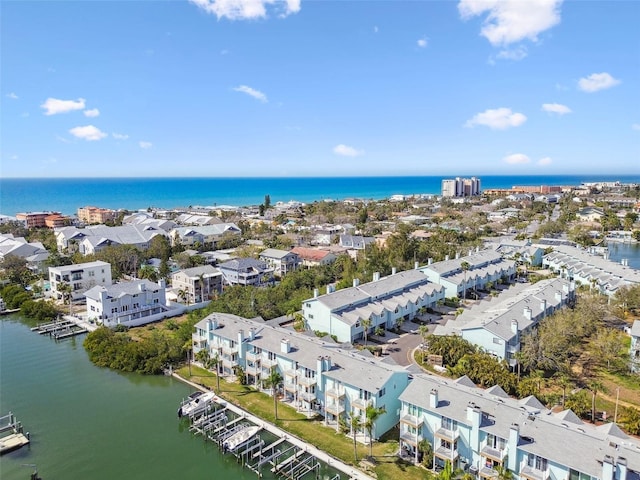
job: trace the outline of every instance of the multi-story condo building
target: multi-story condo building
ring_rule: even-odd
[[[20,221],[24,222],[26,228],[41,228],[46,227],[46,218],[52,215],[60,215],[60,212],[48,211],[41,212],[35,212],[17,213],[16,218]]]
[[[214,294],[222,292],[223,274],[217,269],[210,265],[195,267],[178,271],[172,274],[172,287],[179,291],[183,291],[188,298],[184,299],[192,303],[197,303],[209,300]]]
[[[640,441],[626,435],[613,423],[597,425],[584,423],[570,410],[555,413],[547,409],[533,396],[519,400],[511,398],[498,385],[488,389],[477,388],[466,376],[454,381],[430,375],[420,374],[415,376],[399,397],[402,403],[400,418],[400,450],[411,459],[419,460],[418,446],[423,439],[432,444],[435,465],[443,466],[449,460],[454,468],[460,468],[482,479],[498,479],[499,467],[508,469],[515,480],[627,480],[640,478]]]
[[[167,236],[167,232],[157,227],[145,225],[125,225],[112,227],[101,225],[96,225],[84,228],[66,227],[55,229],[56,242],[59,251],[71,253],[78,252],[84,255],[96,253],[109,246],[118,245],[131,245],[143,250],[147,249],[151,240],[157,235]]]
[[[272,280],[273,276],[273,268],[263,261],[250,258],[238,258],[219,264],[218,267],[222,273],[225,283],[229,285],[246,285],[260,286],[265,284]]]
[[[101,208],[90,206],[86,206],[78,208],[77,213],[78,219],[86,224],[103,224],[109,221],[115,220],[117,213],[115,210]]]
[[[366,328],[368,334],[374,332],[378,328],[389,329],[396,326],[399,320],[412,320],[422,309],[435,307],[438,301],[444,299],[444,288],[430,282],[427,277],[418,270],[411,270],[398,273],[394,270],[391,276],[380,278],[380,274],[374,273],[374,281],[361,285],[355,279],[353,287],[335,291],[329,290],[327,294],[319,296],[316,289],[314,297],[303,302],[303,316],[308,327],[312,330],[319,330],[335,336],[341,342],[352,342],[363,337]]]
[[[54,267],[49,267],[50,295],[54,298],[59,300],[63,299],[65,295],[64,286],[68,285],[70,289],[71,300],[77,300],[83,298],[86,291],[96,286],[112,286],[111,264],[103,261],[95,261],[79,264]]]
[[[273,267],[275,276],[281,277],[292,271],[297,270],[301,264],[301,259],[295,252],[269,248],[261,252],[259,256],[260,259]]]
[[[457,177],[454,179],[442,179],[442,197],[466,197],[481,195],[480,179],[476,177],[466,178]]]
[[[500,359],[506,360],[512,368],[517,365],[517,354],[520,350],[521,337],[532,330],[544,318],[574,300],[575,286],[573,282],[558,278],[541,281],[515,293],[511,290],[503,292],[497,302],[484,303],[468,308],[452,322],[435,327],[434,335],[457,335]]]
[[[355,415],[364,420],[367,407],[384,408],[385,412],[376,420],[372,435],[375,439],[398,424],[400,403],[397,395],[408,385],[409,375],[407,370],[397,365],[381,361],[374,357],[362,355],[355,350],[342,348],[337,344],[297,333],[288,329],[266,324],[259,320],[251,320],[229,314],[214,313],[197,323],[193,334],[194,354],[204,349],[213,357],[218,356],[220,373],[224,375],[235,375],[240,366],[249,384],[261,389],[263,382],[275,368],[283,378],[281,389],[283,401],[310,415],[318,414],[324,416],[324,424],[339,429],[339,418]],[[361,440],[368,439],[366,430],[362,429],[358,434]]]
[[[443,261],[430,263],[426,266],[420,267],[420,271],[424,273],[430,281],[442,286],[445,290],[445,296],[448,298],[465,296],[470,292],[477,289],[484,289],[489,282],[495,283],[502,279],[509,281],[514,279],[516,272],[516,264],[514,260],[505,259],[496,251],[489,249],[477,250],[464,257],[458,257],[451,259],[447,258]]]
[[[120,324],[127,326],[137,326],[159,320],[167,316],[169,309],[166,303],[166,287],[163,280],[156,284],[145,279],[131,282],[118,283],[108,286],[95,286],[85,293],[87,304],[87,316],[89,320],[108,327],[114,327]]]
[[[219,224],[175,228],[169,233],[171,241],[173,247],[178,244],[190,247],[198,243],[203,246],[209,244],[213,250],[218,241],[225,237],[238,237],[242,234],[239,227],[233,223],[217,223]]]

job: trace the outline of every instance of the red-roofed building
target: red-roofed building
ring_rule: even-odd
[[[294,247],[291,252],[297,254],[301,258],[303,266],[309,267],[313,266],[326,265],[334,262],[338,257],[330,251],[304,247]]]

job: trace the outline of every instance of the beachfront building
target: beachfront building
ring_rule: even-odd
[[[236,238],[241,236],[241,230],[235,223],[220,223],[212,225],[194,226],[173,228],[170,233],[170,237],[172,246],[181,245],[187,247],[193,247],[198,245],[216,250],[216,243],[225,238]]]
[[[277,326],[267,324],[260,319],[247,319],[230,314],[214,313],[197,323],[193,335],[194,355],[204,348],[212,358],[218,356],[220,373],[228,376],[237,374],[239,366],[248,383],[263,390],[263,382],[274,368],[284,378],[281,387],[282,401],[309,415],[318,414],[324,416],[324,424],[339,429],[339,418],[345,419],[347,415],[357,415],[364,422],[367,405],[377,408],[384,407],[385,412],[376,420],[372,434],[375,439],[398,424],[400,403],[397,395],[409,384],[409,372],[402,367],[383,361],[367,352],[363,353]],[[363,428],[357,434],[359,440],[368,442],[367,431]],[[264,390],[272,395],[272,390]]]
[[[312,267],[331,264],[337,259],[337,256],[333,253],[327,250],[305,247],[295,247],[290,251],[299,256],[304,267]]]
[[[454,179],[442,179],[442,196],[447,198],[456,197],[464,197],[477,196],[481,194],[480,179],[476,177],[466,178],[457,177]]]
[[[265,285],[273,280],[273,268],[263,261],[251,258],[238,258],[219,264],[218,267],[223,276],[224,283],[228,285],[261,286]]]
[[[631,343],[630,344],[630,369],[636,373],[640,371],[640,320],[635,320],[630,330]]]
[[[297,270],[301,264],[301,259],[297,254],[291,251],[270,248],[262,251],[259,256],[259,259],[265,262],[273,268],[276,276],[281,277],[292,271]]]
[[[73,300],[78,300],[84,298],[85,292],[95,286],[110,286],[112,283],[111,264],[103,261],[94,261],[85,263],[54,267],[49,267],[50,296],[58,300],[64,300],[68,292]],[[71,289],[67,292],[65,289],[67,285]]]
[[[313,298],[304,301],[302,311],[306,324],[310,330],[326,332],[341,342],[353,342],[363,338],[365,334],[372,335],[379,327],[386,330],[396,327],[399,322],[412,319],[423,309],[436,307],[438,301],[444,299],[444,289],[428,280],[426,276],[417,270],[409,270],[381,278],[379,273],[374,273],[374,281],[361,285],[355,279],[353,287],[335,291],[330,288],[326,294],[320,296],[316,290]]]
[[[0,234],[0,263],[8,256],[13,256],[25,259],[28,268],[35,273],[41,273],[46,270],[45,263],[49,256],[49,253],[41,242],[29,242],[23,237],[17,237],[8,233],[6,234]]]
[[[77,213],[78,219],[85,224],[103,224],[108,222],[112,222],[115,220],[117,213],[115,210],[102,208],[92,206],[78,207]]]
[[[118,325],[124,325],[130,327],[138,326],[157,321],[182,311],[182,310],[171,311],[166,302],[166,286],[163,280],[156,284],[148,280],[144,279],[130,282],[124,282],[106,286],[96,286],[90,289],[85,293],[87,304],[87,320],[112,328]]]
[[[180,270],[172,274],[171,283],[172,287],[175,291],[180,292],[185,296],[184,300],[190,303],[198,303],[210,300],[214,294],[218,294],[222,292],[223,275],[218,269],[210,265],[206,265]]]
[[[498,385],[488,389],[477,388],[466,376],[453,380],[419,373],[399,396],[402,403],[400,418],[400,449],[406,458],[416,461],[421,457],[416,448],[424,439],[433,446],[433,463],[440,468],[449,460],[454,469],[460,468],[481,479],[497,479],[500,468],[508,469],[515,480],[543,480],[556,479],[579,480],[636,480],[640,469],[640,442],[622,432],[615,423],[596,425],[584,423],[570,409],[555,413],[546,409],[533,395],[519,400],[509,397]]]
[[[168,234],[163,230],[149,225],[125,225],[112,227],[103,225],[96,225],[79,228],[73,226],[54,229],[58,251],[62,253],[66,252],[70,254],[78,252],[84,255],[94,254],[110,246],[121,245],[130,245],[145,251],[154,237],[160,235],[164,236]]]
[[[575,300],[575,285],[568,280],[556,278],[538,282],[519,289],[504,291],[497,300],[470,306],[453,320],[438,326],[434,331],[434,335],[457,335],[501,360],[506,360],[512,368],[516,367],[521,338],[537,326],[539,322],[552,313]]]
[[[443,261],[430,263],[419,269],[432,282],[442,286],[445,290],[445,297],[450,298],[467,296],[470,292],[480,289],[486,289],[489,283],[497,283],[501,281],[512,281],[516,274],[516,264],[514,260],[504,259],[501,254],[491,249],[469,251],[468,256],[451,259],[447,258]]]
[[[604,257],[592,254],[587,251],[577,247],[562,245],[555,245],[553,252],[546,254],[543,258],[543,265],[564,277],[574,280],[577,285],[586,285],[591,289],[595,289],[605,295],[612,297],[620,287],[640,285],[640,271],[629,266],[624,258],[619,264]]]
[[[47,228],[46,221],[47,217],[54,215],[60,215],[60,212],[48,211],[44,211],[40,212],[26,212],[16,213],[16,219],[24,223],[25,227],[29,229],[34,228]]]

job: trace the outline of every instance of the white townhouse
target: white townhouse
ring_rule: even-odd
[[[457,335],[502,360],[506,360],[513,369],[517,364],[516,353],[520,351],[520,343],[521,337],[531,331],[542,319],[575,300],[575,284],[565,279],[556,278],[538,282],[520,290],[509,290],[502,293],[497,302],[485,302],[472,306],[446,325],[438,325],[434,331],[434,335]]]
[[[372,334],[377,328],[390,329],[397,325],[400,320],[411,320],[423,309],[436,307],[438,301],[444,299],[444,288],[432,283],[419,270],[412,270],[396,273],[395,268],[390,276],[380,278],[379,273],[374,273],[374,281],[360,285],[356,279],[353,287],[335,291],[329,287],[327,294],[319,296],[315,290],[313,298],[304,301],[302,311],[307,326],[312,330],[325,332],[336,337],[339,342],[351,342],[364,337],[363,319],[369,321],[367,333]]]
[[[49,267],[50,296],[58,300],[63,299],[64,295],[62,289],[65,284],[71,286],[71,296],[72,300],[77,300],[83,298],[86,291],[95,286],[108,286],[112,284],[111,264],[103,261],[94,261],[85,263],[63,266],[53,267]]]
[[[635,320],[629,332],[631,338],[630,349],[630,367],[633,372],[637,372],[640,371],[640,320]]]
[[[229,285],[244,285],[261,286],[266,284],[272,280],[273,276],[273,268],[263,261],[251,258],[238,258],[217,265],[223,276],[225,283]]]
[[[339,429],[339,419],[352,415],[359,416],[364,422],[366,407],[384,408],[385,412],[376,420],[372,434],[375,439],[398,424],[400,403],[397,396],[408,385],[409,373],[403,367],[385,362],[367,353],[363,354],[317,338],[303,335],[281,327],[267,324],[260,319],[247,319],[230,314],[214,313],[197,323],[193,335],[194,355],[204,349],[219,360],[219,370],[222,375],[234,375],[240,366],[249,384],[261,389],[263,382],[275,368],[284,379],[281,386],[282,400],[307,415],[319,414],[324,417],[325,425]],[[368,432],[363,428],[357,435],[360,440],[368,440]]]
[[[592,254],[580,248],[563,245],[554,245],[554,251],[543,257],[543,265],[565,277],[574,280],[577,285],[585,285],[597,289],[602,295],[613,296],[618,289],[624,286],[632,286],[640,284],[640,270],[629,267],[624,259],[619,264],[600,256]]]
[[[142,250],[148,249],[151,240],[158,235],[167,236],[167,232],[155,226],[147,225],[126,225],[110,227],[103,225],[94,225],[83,228],[71,227],[63,227],[54,229],[58,251],[72,253],[79,252],[84,255],[94,254],[109,246],[116,245],[131,245]]]
[[[510,281],[516,276],[516,265],[514,260],[505,259],[497,252],[491,249],[469,251],[469,255],[452,259],[447,258],[443,261],[430,263],[426,266],[420,267],[420,271],[424,273],[430,281],[444,287],[446,298],[460,297],[476,289],[485,289],[488,282],[497,283],[500,279]],[[466,262],[468,269],[463,269]]]
[[[273,268],[275,275],[281,277],[292,271],[297,270],[301,264],[301,259],[295,252],[270,248],[262,251],[259,256],[259,259],[265,262]]]
[[[499,253],[505,258],[524,264],[532,266],[541,266],[545,249],[539,245],[533,245],[528,241],[520,241],[507,238],[499,238],[494,242],[484,244],[486,247],[494,250]]]
[[[166,287],[163,280],[156,284],[145,279],[128,282],[124,282],[106,286],[96,286],[87,291],[85,295],[87,300],[87,319],[108,327],[114,327],[120,324],[131,327],[147,324],[173,315],[179,312],[171,312],[166,301]]]
[[[475,386],[467,376],[454,380],[419,373],[399,396],[402,403],[400,418],[400,450],[415,461],[420,457],[415,447],[424,439],[433,446],[434,463],[442,467],[447,460],[456,468],[461,468],[481,479],[498,479],[498,467],[509,469],[515,480],[637,480],[640,476],[640,442],[621,431],[614,422],[598,426],[583,422],[570,409],[555,413],[547,409],[533,396],[518,400],[510,397],[499,386],[483,389]]]
[[[45,266],[45,261],[49,258],[49,253],[41,242],[27,242],[25,238],[21,237],[17,237],[11,234],[0,234],[0,263],[6,256],[13,256],[23,258],[26,260],[28,268],[33,271],[39,273],[46,271]]]
[[[216,268],[210,265],[206,265],[180,270],[172,274],[172,288],[179,291],[183,291],[188,297],[189,303],[199,303],[209,300],[214,294],[222,292],[223,277],[221,272]]]
[[[175,228],[169,233],[172,246],[180,244],[186,247],[191,247],[198,243],[203,246],[210,245],[215,251],[217,242],[226,237],[239,237],[241,234],[241,230],[235,223],[217,223],[219,224],[182,227]]]

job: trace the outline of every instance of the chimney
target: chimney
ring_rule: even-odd
[[[540,309],[543,316],[544,317],[546,317],[547,304],[546,299],[542,299],[540,303]]]
[[[353,280],[353,287],[358,287],[359,285],[359,279],[355,278]]]
[[[216,317],[213,317],[209,319],[209,330],[214,330],[218,328],[218,321]]]
[[[428,265],[431,265],[433,261],[434,260],[430,257],[429,259],[428,257]]]
[[[562,303],[562,292],[558,291],[556,291],[555,294],[555,298],[558,303]]]
[[[331,370],[332,366],[331,356],[327,356],[325,358],[324,356],[325,366],[324,370],[327,371]]]
[[[373,275],[373,281],[376,281],[380,280],[380,272],[374,272]]]
[[[139,291],[143,292],[146,291],[146,285],[144,281],[141,281],[138,285],[138,287]]]
[[[392,267],[392,270],[391,274],[394,275],[398,272],[397,271],[396,267]]]
[[[605,455],[602,466],[602,471],[601,480],[613,480],[614,476],[613,477],[614,471],[613,459],[610,455]]]
[[[471,432],[471,437],[470,439],[471,445],[479,445],[480,441],[480,429],[482,417],[482,411],[479,406],[474,406],[471,410],[471,421],[472,425]]]
[[[166,288],[166,280],[164,279],[160,279],[158,282],[159,289],[160,288]]]
[[[532,313],[531,308],[527,306],[528,307],[524,307],[523,312],[524,316],[527,320],[531,320],[532,318]]]
[[[238,346],[237,344],[238,356],[241,359],[245,358],[244,357],[244,352],[246,348],[246,346],[244,343],[244,331],[245,330],[241,329],[238,332],[237,336],[237,340]]]
[[[478,253],[480,249],[479,246],[476,246],[476,253]]]
[[[249,340],[251,341],[255,340],[255,336],[256,330],[255,332],[255,327],[251,327],[249,333]]]
[[[516,422],[510,425],[508,444],[508,452],[517,452],[517,448],[519,441],[519,426]],[[513,454],[508,456],[507,468],[515,472],[517,468],[517,455]]]
[[[439,404],[438,397],[438,390],[436,389],[431,389],[429,397],[429,407],[435,409],[438,407],[438,402]]]
[[[518,330],[518,324],[517,320],[512,320],[511,323],[511,329],[512,333],[516,334],[517,336]]]
[[[287,339],[282,339],[281,342],[281,353],[289,353],[290,351],[290,341]]]
[[[325,369],[324,366],[325,366],[324,361],[324,357],[320,356],[317,357],[317,361],[316,374],[317,378],[319,378],[321,374]]]
[[[316,287],[313,291],[314,298],[317,298],[319,294],[319,291]],[[328,291],[327,293],[329,293]],[[328,287],[327,288],[328,290]]]
[[[328,294],[332,293],[332,289],[330,284],[329,283],[326,287],[326,294]]]
[[[468,253],[468,254],[470,257],[473,253],[473,249],[470,249]]]
[[[616,476],[616,480],[627,480],[627,461],[625,457],[618,457],[616,461],[617,472]]]

